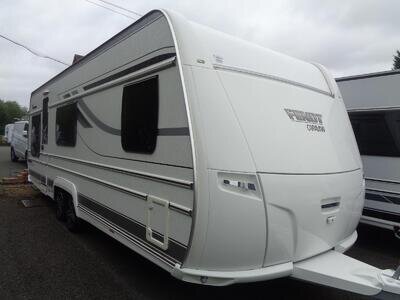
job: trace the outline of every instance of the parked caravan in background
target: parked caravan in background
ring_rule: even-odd
[[[29,122],[27,121],[19,121],[14,123],[14,126],[12,132],[10,144],[11,145],[10,152],[10,156],[11,160],[15,162],[19,159],[27,160],[27,153],[28,145],[27,147]]]
[[[338,78],[337,81],[350,117],[364,166],[366,185],[365,205],[361,222],[389,229],[394,230],[397,237],[400,237],[400,129],[399,125],[400,117],[400,70],[390,71]]]
[[[30,148],[28,160],[30,176],[34,184],[57,202],[57,217],[72,231],[78,230],[81,220],[89,222],[182,280],[201,284],[218,285],[265,280],[288,276],[369,295],[389,291],[400,294],[400,281],[393,279],[394,270],[383,271],[341,254],[357,240],[356,229],[364,202],[364,186],[361,161],[349,120],[335,81],[322,66],[300,61],[194,23],[175,13],[155,9],[40,87],[32,93],[30,107]]]
[[[5,126],[5,130],[4,134],[5,142],[10,143],[11,141],[12,134],[14,126],[13,122],[12,124],[8,124]]]

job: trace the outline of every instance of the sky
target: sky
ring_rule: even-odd
[[[166,8],[174,10],[184,15],[191,20],[224,32],[303,60],[317,62],[326,66],[335,77],[390,70],[393,62],[393,55],[400,46],[400,0],[270,0],[266,1],[250,0],[245,1],[235,0],[106,0],[142,14],[156,8]],[[75,53],[83,56],[136,20],[137,16],[129,12],[118,10],[132,18],[120,15],[90,3],[86,0],[0,0],[0,34],[15,40],[44,55],[50,56],[70,64]],[[29,106],[30,93],[39,86],[63,70],[67,66],[53,61],[35,56],[22,48],[0,38],[0,99],[14,100],[25,106]],[[105,6],[107,5],[97,0],[88,0]]]

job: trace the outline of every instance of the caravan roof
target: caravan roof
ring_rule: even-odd
[[[224,33],[188,20],[180,15],[170,11],[165,11],[173,25],[177,45],[181,49],[178,49],[183,64],[193,64],[198,60],[204,60],[205,67],[209,67],[222,65],[226,68],[231,68],[253,72],[254,74],[267,75],[278,80],[281,80],[326,93],[331,95],[332,89],[326,79],[321,72],[320,66],[315,64],[310,63],[270,50],[258,45]],[[34,94],[44,89],[51,83],[87,63],[98,56],[117,43],[133,34],[143,26],[156,20],[162,15],[163,11],[159,10],[155,10],[148,13],[139,20],[126,28],[86,55],[76,63],[67,68],[32,92]],[[234,48],[236,51],[229,51]]]

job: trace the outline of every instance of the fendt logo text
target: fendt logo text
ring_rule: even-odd
[[[323,125],[322,115],[320,114],[309,112],[299,111],[301,110],[288,109],[284,109],[288,116],[292,121],[297,122],[306,123],[307,125],[306,127],[308,131],[325,132],[325,129]]]

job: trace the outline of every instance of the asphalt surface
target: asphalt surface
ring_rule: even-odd
[[[0,299],[227,299],[246,299],[368,299],[357,295],[325,287],[317,286],[287,278],[258,283],[235,285],[227,287],[211,287],[189,284],[176,280],[169,274],[87,223],[81,234],[71,234],[55,218],[53,202],[28,188],[9,187],[5,189],[0,186]],[[359,238],[356,244],[347,254],[381,268],[392,268],[399,263],[400,241],[389,231],[364,226],[359,229]],[[6,161],[3,150],[0,154],[0,170],[14,166]],[[21,204],[21,199],[32,199],[33,207],[27,208]]]
[[[2,177],[6,177],[14,175],[17,172],[26,168],[26,162],[21,160],[17,162],[12,162],[10,159],[10,147],[6,146],[0,146],[0,178]]]

